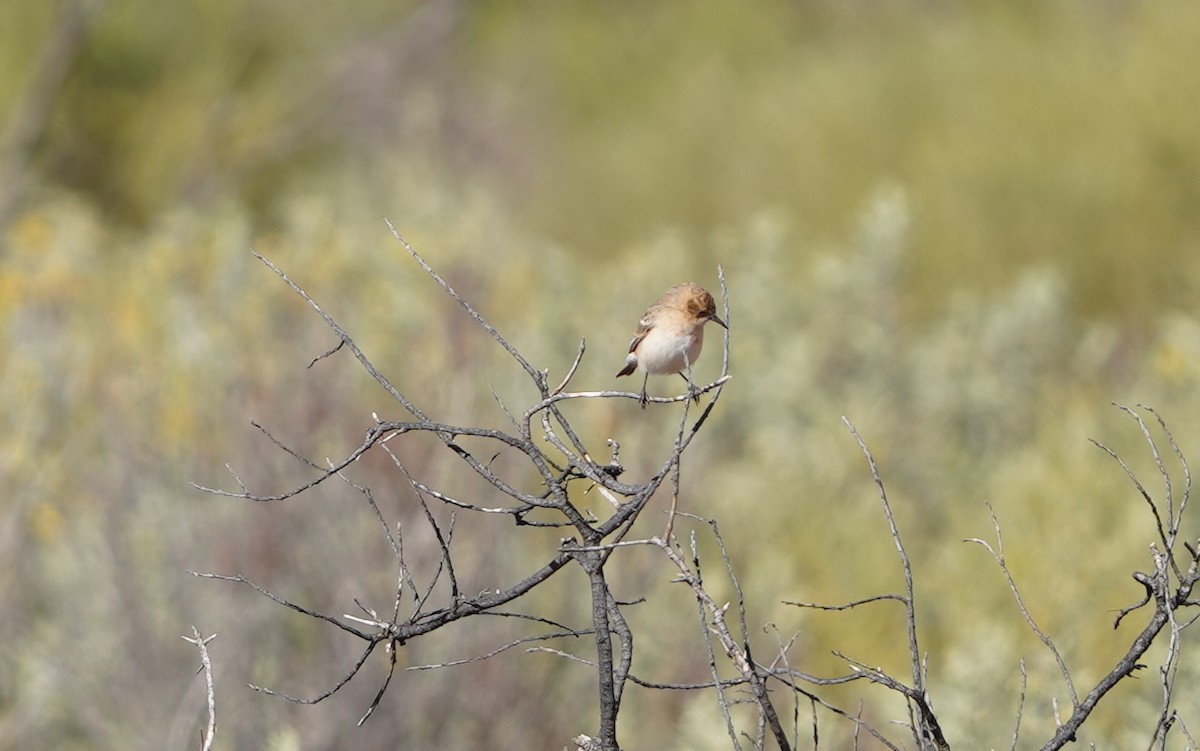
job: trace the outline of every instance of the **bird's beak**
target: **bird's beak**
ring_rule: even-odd
[[[718,324],[727,330],[728,330],[728,325],[715,313],[710,316],[710,320]]]

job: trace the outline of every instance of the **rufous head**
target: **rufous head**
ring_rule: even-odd
[[[705,322],[712,321],[728,329],[724,321],[717,315],[715,301],[712,295],[705,289],[697,284],[689,282],[677,285],[669,290],[666,296],[672,297],[695,320]]]

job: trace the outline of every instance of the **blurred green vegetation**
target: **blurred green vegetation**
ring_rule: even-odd
[[[1007,558],[1039,624],[1059,641],[1082,689],[1106,671],[1138,626],[1136,615],[1114,633],[1111,613],[1141,596],[1128,572],[1149,567],[1150,518],[1118,467],[1085,439],[1109,443],[1155,488],[1154,466],[1136,425],[1107,402],[1154,404],[1190,457],[1200,446],[1200,320],[1200,68],[1192,64],[1200,14],[1195,3],[806,3],[532,4],[210,2],[186,5],[116,0],[99,5],[59,89],[31,90],[43,48],[73,5],[14,0],[0,6],[0,114],[11,125],[42,95],[52,106],[31,144],[0,140],[0,184],[20,187],[0,227],[0,428],[0,640],[0,748],[163,748],[194,744],[203,706],[193,653],[178,635],[214,631],[222,748],[395,747],[557,747],[594,724],[593,682],[585,669],[547,655],[509,654],[475,667],[403,675],[366,727],[352,726],[376,689],[370,677],[319,707],[297,707],[245,691],[247,681],[312,695],[341,677],[357,647],[244,591],[187,578],[186,569],[242,573],[325,612],[347,612],[354,596],[386,609],[393,584],[388,548],[358,496],[331,487],[292,504],[256,506],[203,496],[186,483],[226,484],[225,461],[256,487],[285,488],[304,472],[247,424],[253,418],[313,458],[345,454],[372,418],[400,413],[345,353],[305,368],[332,340],[318,319],[247,252],[262,251],[327,307],[390,378],[432,416],[504,427],[493,392],[514,409],[533,396],[522,375],[410,261],[379,220],[384,215],[536,365],[561,375],[583,336],[590,345],[575,384],[607,389],[638,313],[668,285],[688,277],[715,289],[717,261],[729,279],[734,377],[707,433],[685,460],[684,505],[720,521],[755,623],[800,632],[792,664],[818,673],[841,670],[830,649],[904,673],[903,624],[892,610],[814,616],[779,600],[842,601],[900,588],[899,571],[864,460],[838,418],[852,418],[878,457],[913,561],[933,698],[952,741],[965,748],[1007,742],[1024,658],[1030,674],[1024,739],[1048,736],[1051,700],[1068,701],[1051,660],[1021,622],[994,563],[965,537],[992,538],[989,501],[1004,529]],[[695,607],[651,555],[623,561],[638,640],[638,673],[660,681],[703,677],[700,643],[681,644]],[[630,688],[623,740],[692,749],[726,747],[713,697],[648,695]],[[670,444],[674,412],[595,402],[569,410],[599,453],[606,436],[621,439],[631,472],[649,472]],[[459,573],[479,589],[545,559],[558,538],[460,518],[456,540],[488,539]],[[1081,740],[1118,748],[1145,744],[1159,689],[1146,679],[1109,697]],[[521,633],[510,623],[487,623],[405,648],[406,666],[482,653]],[[433,443],[397,448],[428,483],[467,495],[480,492]],[[415,536],[422,518],[384,457],[356,472]],[[580,578],[568,573],[526,607],[577,621],[584,612]],[[881,724],[904,715],[888,698],[869,694],[865,714]],[[1185,718],[1200,709],[1193,691],[1177,700]],[[699,370],[717,371],[715,336]],[[1184,663],[1179,685],[1194,685],[1196,668]],[[755,631],[761,656],[775,637]]]

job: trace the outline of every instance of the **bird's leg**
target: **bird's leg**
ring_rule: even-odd
[[[692,368],[685,353],[684,359],[685,361],[685,367],[680,373],[687,384],[687,390],[688,396],[694,400],[698,404],[700,400],[700,391],[695,386],[692,380]]]
[[[648,373],[645,373],[644,379],[640,397],[640,404],[642,409],[645,410],[648,402],[647,386],[648,382]]]
[[[687,392],[689,397],[693,399],[698,404],[700,400],[701,390],[694,385],[687,375],[686,376],[682,371],[679,376],[683,377],[687,386]]]

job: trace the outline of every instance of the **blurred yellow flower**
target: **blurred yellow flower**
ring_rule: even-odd
[[[61,538],[63,530],[63,516],[51,502],[42,501],[35,504],[29,515],[29,528],[32,535],[36,540],[45,545],[53,545]]]

